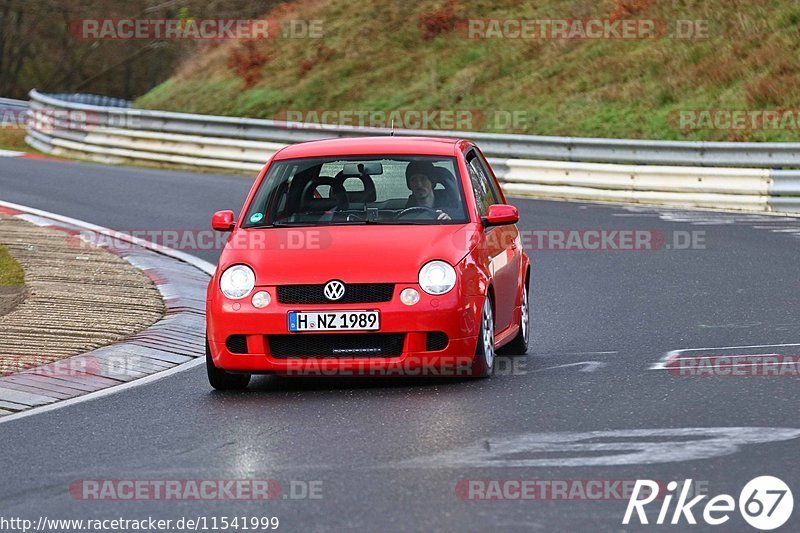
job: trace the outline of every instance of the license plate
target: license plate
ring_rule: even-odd
[[[288,324],[290,332],[309,331],[358,330],[379,330],[379,311],[334,311],[330,312],[288,312]]]

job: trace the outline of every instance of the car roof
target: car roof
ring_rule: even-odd
[[[307,142],[290,145],[280,150],[275,156],[275,160],[279,160],[309,157],[386,155],[422,155],[452,157],[457,143],[462,142],[458,139],[452,138],[380,136],[375,137],[339,138]]]

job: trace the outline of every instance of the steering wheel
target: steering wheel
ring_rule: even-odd
[[[308,209],[310,203],[328,200],[333,203],[332,208],[347,209],[348,205],[346,193],[344,187],[337,183],[334,178],[323,176],[319,176],[308,181],[301,194],[298,211]],[[316,187],[326,185],[330,187],[329,199],[325,199],[321,198]]]
[[[424,206],[413,206],[404,209],[399,213],[397,214],[395,218],[398,219],[402,218],[410,214],[429,214],[433,219],[437,218],[438,214],[436,209]]]

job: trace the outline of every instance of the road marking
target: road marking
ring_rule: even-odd
[[[752,227],[755,229],[768,230],[775,232],[780,232],[785,230],[788,231],[800,231],[800,227],[796,226],[763,226],[757,225]],[[778,223],[783,221],[774,221]]]
[[[698,327],[706,329],[746,329],[755,327],[759,326],[763,324],[762,322],[750,322],[752,323],[738,324],[733,323],[727,324],[698,324]]]
[[[728,355],[727,357],[767,357],[777,356],[780,354],[772,353],[766,353],[762,354],[738,354]],[[726,357],[725,355],[712,355],[710,356],[692,356],[691,359],[694,360],[711,360],[716,359],[720,357]],[[679,360],[684,358],[678,358],[672,360]]]
[[[800,438],[800,428],[718,427],[704,428],[639,429],[583,432],[527,433],[501,438],[488,438],[467,446],[432,455],[389,464],[388,468],[500,468],[563,467],[640,465],[703,460],[730,455],[741,451],[743,446],[790,440]]]
[[[535,370],[532,372],[540,372],[557,369],[564,368],[579,366],[586,366],[578,371],[583,372],[593,372],[608,365],[608,363],[595,361],[587,361],[583,362],[564,364]]]
[[[572,352],[550,353],[534,353],[530,354],[530,357],[536,357],[547,358],[554,357],[573,356],[578,355],[582,356],[589,355],[611,355],[618,354],[618,351],[590,351],[585,352]]]
[[[558,355],[597,355],[612,354],[616,354],[620,352],[614,351],[586,351],[582,352],[565,352]]]
[[[789,343],[785,344],[772,344],[754,345],[734,346],[707,348],[697,348],[673,350],[668,352],[657,362],[650,366],[649,370],[668,370],[668,363],[674,360],[680,359],[680,355],[690,352],[713,352],[731,350],[738,350],[756,348],[796,347],[800,347],[799,343]],[[766,356],[776,354],[760,354]],[[722,354],[717,355],[708,357],[718,357]],[[732,357],[739,354],[731,354]]]
[[[17,204],[0,200],[0,206],[57,221],[77,227],[111,236],[120,240],[138,245],[152,251],[187,263],[209,275],[214,275],[215,265],[185,253],[158,245],[146,240],[133,237],[125,233],[116,231],[80,220]],[[200,357],[166,370],[123,384],[114,386],[74,398],[0,417],[0,424],[43,413],[81,403],[90,401],[121,392],[157,381],[181,372],[190,370],[205,363],[205,357]]]

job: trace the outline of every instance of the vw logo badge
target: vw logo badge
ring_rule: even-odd
[[[327,283],[324,287],[324,295],[328,300],[335,301],[340,300],[344,296],[345,292],[345,286],[343,282],[336,280],[334,280]]]

